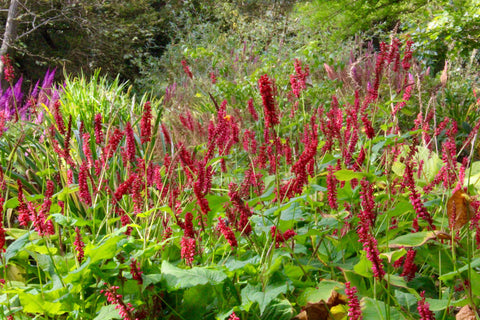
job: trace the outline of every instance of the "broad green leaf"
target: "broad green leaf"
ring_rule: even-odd
[[[470,265],[466,264],[464,266],[460,268],[456,271],[454,271],[444,274],[439,277],[440,280],[445,281],[451,280],[455,278],[455,277],[468,270],[469,266]],[[472,269],[480,266],[480,258],[476,258],[475,260],[471,261],[470,266]],[[474,270],[472,270],[472,272],[477,272]]]
[[[380,257],[382,258],[386,258],[389,263],[395,262],[397,260],[406,254],[407,252],[404,247],[401,249],[384,253],[380,253]]]
[[[18,198],[12,198],[5,202],[4,207],[6,209],[12,209],[18,207],[19,203],[19,202]]]
[[[440,311],[445,309],[453,302],[446,299],[444,300],[427,298],[425,300],[429,305],[429,309],[434,312],[436,311]]]
[[[269,285],[263,290],[261,284],[255,285],[248,284],[241,292],[242,300],[242,306],[246,307],[247,312],[251,306],[254,302],[258,303],[260,310],[260,317],[263,313],[272,300],[276,298],[281,294],[283,294],[287,292],[288,287],[286,283],[274,283],[276,284]]]
[[[409,201],[405,200],[403,201],[401,201],[395,204],[395,205],[396,206],[385,213],[389,216],[387,217],[395,217],[404,214],[413,210],[413,206],[412,205]]]
[[[114,257],[117,253],[118,249],[118,242],[122,239],[126,237],[121,235],[119,236],[113,236],[109,237],[105,240],[99,244],[88,244],[85,249],[85,257],[90,257],[91,259],[90,263],[92,264],[97,262],[97,261],[110,259]]]
[[[382,301],[372,299],[372,298],[365,297],[361,299],[361,303],[362,315],[364,319],[372,320],[376,320],[397,319],[395,320],[406,319],[399,311],[392,307],[388,306]],[[387,317],[387,308],[389,308],[388,313],[390,317]]]
[[[27,232],[7,247],[5,254],[5,264],[7,264],[9,260],[15,256],[18,252],[18,251],[22,250],[27,242],[29,242],[29,237],[31,233],[32,232]]]
[[[339,181],[349,181],[353,179],[362,179],[366,174],[362,172],[356,172],[352,170],[344,169],[343,169],[336,171],[334,174]]]
[[[396,275],[389,274],[384,278],[388,279],[389,283],[394,286],[398,287],[407,288],[407,284],[404,278],[400,276]]]
[[[438,235],[445,235],[447,234],[436,231],[423,231],[421,232],[411,233],[397,237],[397,238],[389,242],[389,248],[414,247],[418,247],[423,245],[429,240],[436,239]]]
[[[316,288],[307,288],[299,298],[298,301],[299,304],[304,306],[308,303],[316,303],[320,301],[327,301],[331,297],[332,293],[335,289],[339,289],[344,287],[344,284],[331,280],[323,280],[314,287]]]
[[[98,314],[94,319],[95,320],[103,320],[120,319],[119,310],[115,308],[117,306],[115,305],[106,305],[101,308]]]
[[[48,300],[43,299],[40,293],[36,294],[32,294],[21,291],[19,291],[18,294],[22,306],[25,313],[38,313],[48,315],[61,315],[66,312],[70,311],[68,307],[63,305],[61,302],[52,302]]]
[[[397,161],[393,163],[392,167],[392,171],[397,175],[401,177],[403,176],[406,165],[402,163]]]
[[[24,234],[29,232],[28,230],[15,228],[5,228],[6,233],[16,239],[20,238]]]
[[[292,305],[288,300],[284,299],[274,299],[269,305],[262,317],[263,320],[289,320],[293,318],[294,314],[294,309]]]
[[[161,273],[166,283],[167,290],[172,291],[193,287],[194,286],[207,284],[216,285],[222,283],[227,277],[224,272],[220,270],[210,269],[203,267],[194,267],[190,269],[181,269],[171,264],[167,261],[162,261]]]
[[[358,274],[363,276],[369,278],[373,276],[372,266],[372,262],[368,260],[366,256],[362,250],[362,254],[360,260],[354,267],[354,271]]]
[[[403,292],[399,290],[395,290],[395,296],[399,304],[407,309],[414,305],[417,305],[417,298],[416,296],[410,293]]]
[[[36,252],[40,254],[56,254],[58,250],[57,248],[53,247],[49,248],[45,245],[42,245],[40,246],[33,243],[31,243],[24,247],[31,251]]]

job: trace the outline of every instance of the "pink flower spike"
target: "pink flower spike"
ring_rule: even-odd
[[[361,310],[359,302],[357,295],[357,288],[354,286],[352,287],[350,282],[346,282],[345,285],[345,292],[348,298],[349,308],[348,315],[348,319],[355,320],[359,320],[363,319]]]

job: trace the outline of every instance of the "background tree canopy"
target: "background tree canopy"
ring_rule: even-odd
[[[297,1],[292,0],[260,1],[225,0],[221,1],[171,0],[139,0],[135,1],[117,0],[107,1],[79,0],[15,0],[20,4],[15,20],[17,24],[16,36],[8,51],[13,58],[16,68],[28,79],[39,79],[48,67],[64,68],[68,73],[75,74],[82,72],[89,76],[97,68],[112,76],[119,75],[121,81],[128,80],[138,90],[155,90],[153,82],[171,77],[172,55],[184,54],[187,49],[195,46],[210,45],[212,40],[219,46],[224,38],[233,41],[255,41],[260,47],[270,44],[275,36],[280,35],[282,41],[295,42],[298,47],[313,42],[322,42],[322,50],[333,53],[345,42],[359,36],[364,39],[377,41],[382,40],[392,31],[411,35],[417,46],[416,53],[436,72],[442,70],[445,60],[479,60],[477,40],[480,36],[480,0],[363,0],[359,1],[333,0]],[[12,1],[2,0],[1,4],[4,9],[0,13],[0,24],[6,26],[8,9]]]

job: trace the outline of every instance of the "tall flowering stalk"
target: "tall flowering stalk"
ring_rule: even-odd
[[[130,272],[132,276],[132,279],[137,280],[137,283],[140,285],[144,284],[143,283],[142,275],[143,273],[140,268],[140,263],[138,263],[136,259],[132,259],[131,261],[130,268]]]
[[[8,54],[5,55],[0,57],[4,66],[4,68],[3,72],[5,81],[10,82],[12,82],[15,76],[14,73],[14,69],[10,58]]]
[[[274,97],[274,92],[273,83],[266,73],[258,80],[259,88],[264,108],[264,114],[265,130],[267,130],[278,124],[279,124],[279,116],[276,109]]]
[[[232,248],[233,247],[237,247],[238,245],[238,243],[234,233],[233,232],[226,224],[224,220],[222,218],[218,218],[218,223],[217,227],[221,232]]]
[[[140,125],[141,133],[141,142],[142,144],[150,141],[151,140],[152,132],[152,117],[151,104],[148,100],[144,105],[144,111],[142,116]]]
[[[429,303],[425,301],[425,291],[422,291],[420,294],[421,298],[417,303],[417,309],[421,317],[420,319],[423,320],[434,320],[435,318],[434,314],[433,313],[429,308]]]
[[[357,289],[355,286],[351,286],[351,282],[346,282],[345,285],[345,292],[348,298],[349,311],[348,312],[348,319],[353,320],[362,320],[363,318],[359,302],[357,295]]]
[[[374,212],[375,203],[373,197],[373,185],[364,178],[360,183],[362,188],[360,192],[362,201],[362,210],[359,216],[360,220],[360,226],[358,230],[359,240],[363,245],[363,248],[366,253],[367,257],[372,263],[372,270],[374,275],[378,280],[382,280],[385,274],[382,261],[379,255],[380,254],[377,245],[377,241],[373,235],[372,232],[375,222],[376,216]]]
[[[334,174],[334,167],[330,165],[327,168],[327,187],[328,201],[329,205],[332,209],[336,209],[338,208],[337,197],[337,184],[338,182]]]
[[[102,126],[102,115],[99,113],[95,115],[94,124],[95,140],[97,145],[101,145],[103,143],[104,139],[103,131]]]
[[[92,200],[88,184],[88,166],[86,162],[83,162],[81,166],[80,167],[78,176],[79,194],[80,198],[83,202],[89,206],[91,206],[92,202]]]
[[[183,69],[186,75],[191,79],[193,79],[193,75],[190,69],[186,60],[182,60],[181,63],[183,67]]]
[[[0,219],[0,254],[6,250],[5,245],[6,244],[5,231],[3,224],[3,219],[4,218]],[[4,198],[0,196],[0,216],[3,217],[3,210],[4,202],[5,202]]]
[[[136,309],[129,303],[125,303],[123,300],[123,296],[116,291],[120,288],[117,286],[112,286],[108,288],[100,290],[100,293],[104,294],[109,304],[115,305],[115,309],[119,310],[119,314],[123,320],[136,320],[133,313]],[[106,282],[104,286],[107,286]]]
[[[306,89],[306,78],[308,77],[309,73],[309,67],[305,66],[304,70],[302,70],[302,65],[300,61],[301,60],[296,59],[294,64],[295,70],[295,74],[290,75],[290,82],[292,91],[295,96],[295,97],[299,98],[302,91]]]
[[[78,263],[82,263],[84,256],[84,249],[85,245],[82,239],[81,232],[80,234],[80,230],[77,226],[75,229],[75,240],[74,242],[76,253]]]

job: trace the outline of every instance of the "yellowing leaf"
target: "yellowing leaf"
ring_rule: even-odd
[[[449,220],[449,226],[450,230],[456,231],[463,227],[471,218],[473,211],[470,205],[470,198],[467,193],[460,189],[455,192],[450,198],[447,203],[447,213]]]

